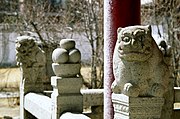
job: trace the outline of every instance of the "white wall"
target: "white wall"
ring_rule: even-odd
[[[4,33],[0,32],[0,66],[4,64],[12,65],[16,65],[16,58],[15,45],[15,41],[18,36],[18,34],[14,32],[11,33],[5,32]],[[88,62],[86,61],[90,62],[91,58],[91,47],[88,40],[87,41],[86,37],[81,36],[77,34],[74,34],[72,38],[75,40],[76,44],[76,49],[77,47],[80,51],[82,56],[81,59],[84,62]],[[71,37],[67,35],[66,38],[71,38]]]
[[[0,34],[0,62],[1,66],[3,64],[9,64],[14,65],[16,64],[15,53],[16,55],[15,50],[15,41],[18,35],[18,34],[14,32],[10,33],[6,32],[3,33],[2,31]]]

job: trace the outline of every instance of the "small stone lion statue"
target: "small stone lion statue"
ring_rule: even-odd
[[[41,67],[45,65],[46,61],[45,52],[40,49],[35,41],[35,38],[34,38],[30,36],[21,36],[17,38],[16,43],[16,55],[17,65],[20,65],[24,67],[33,67],[33,66],[37,67]]]
[[[43,50],[40,49],[38,45],[35,38],[30,36],[18,36],[16,42],[16,55],[17,65],[20,66],[22,73],[20,84],[21,89],[20,92],[22,92],[25,94],[28,92],[32,91],[33,92],[42,92],[44,88],[43,87],[43,82],[46,77],[45,67],[46,63],[46,58]],[[29,88],[30,87],[32,88]]]
[[[119,28],[117,32],[118,32],[118,37],[115,48],[114,52],[113,61],[113,71],[115,78],[114,82],[113,82],[111,87],[113,92],[116,93],[121,93],[131,97],[144,97],[148,96],[157,97],[163,97],[164,93],[168,90],[169,80],[169,70],[167,65],[164,61],[163,58],[163,54],[159,48],[158,47],[151,35],[151,26],[147,25],[149,26],[131,26],[124,28]]]

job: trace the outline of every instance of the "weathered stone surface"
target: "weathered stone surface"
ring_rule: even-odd
[[[58,102],[57,105],[59,107],[63,109],[62,107],[64,106],[70,111],[78,112],[82,112],[82,108],[83,104],[82,106],[83,102],[82,104],[83,99],[82,101],[82,95],[80,94],[73,94],[69,95],[66,94],[62,95],[61,95],[56,98],[57,102]],[[52,100],[54,97],[53,98],[54,94],[52,94],[52,95]],[[78,111],[77,109],[78,107]]]
[[[179,109],[175,109],[174,108],[173,117],[172,119],[179,119],[180,115],[180,110]]]
[[[58,48],[54,50],[52,54],[52,59],[54,63],[61,63],[59,64],[66,63],[68,60],[69,56],[68,55],[68,51],[66,49],[60,48]]]
[[[19,65],[21,69],[22,73],[20,84],[20,118],[25,119],[30,117],[33,115],[29,114],[25,109],[24,111],[24,95],[28,93],[29,92],[42,92],[43,90],[43,79],[46,78],[45,68],[46,62],[46,58],[44,53],[45,52],[40,49],[35,41],[36,39],[32,37],[28,36],[19,36],[21,37],[17,37],[16,44],[16,55],[17,65]]]
[[[75,94],[80,93],[80,90],[82,86],[82,81],[83,81],[82,77],[76,77],[70,78],[58,77],[54,76],[52,77],[51,78],[51,85],[53,86],[54,90],[58,90],[58,93],[61,94],[66,94],[68,93],[70,94],[77,93]]]
[[[65,112],[75,112],[82,113],[83,111],[83,97],[80,93],[80,89],[82,85],[82,78],[80,74],[80,67],[81,69],[80,58],[81,56],[79,50],[77,49],[75,49],[75,41],[71,39],[64,39],[60,41],[60,47],[63,49],[67,50],[68,54],[68,61],[61,64],[62,63],[52,63],[52,67],[54,72],[56,76],[51,77],[51,84],[53,88],[53,93],[51,94],[52,104],[52,118],[55,119],[59,119],[60,115],[64,113]],[[63,118],[65,117],[60,117]],[[70,118],[72,117],[67,117]]]
[[[87,107],[91,106],[91,113],[85,112],[83,113],[92,119],[103,119],[103,112],[104,98],[103,100],[104,94],[104,89],[83,89],[82,88],[81,93],[83,96],[83,106]]]
[[[52,67],[54,72],[56,76],[61,77],[71,77],[75,76],[76,77],[79,73],[80,75],[81,64],[77,63],[78,64],[64,64],[52,63]]]
[[[111,87],[114,93],[120,94],[124,94],[131,97],[161,97],[165,99],[165,103],[162,108],[162,112],[161,119],[172,119],[173,101],[173,79],[170,78],[171,63],[170,47],[163,44],[161,44],[165,42],[161,42],[159,48],[151,35],[151,26],[130,26],[128,27],[118,29],[118,39],[115,47],[113,59],[113,69],[115,80]]]
[[[88,89],[86,90],[81,90],[81,94],[83,95],[83,105],[86,106],[98,106],[103,105],[104,98],[103,100],[104,93],[104,89]]]
[[[51,115],[52,111],[51,113],[52,105],[51,98],[48,97],[41,94],[31,93],[27,93],[29,94],[25,95],[24,104],[24,108],[32,114],[37,118],[42,119],[51,119]]]
[[[38,47],[37,43],[36,43],[34,38],[29,36],[19,36],[21,37],[17,37],[16,44],[16,55],[17,63],[20,67],[22,70],[22,75],[20,85],[20,89],[22,89],[20,93],[26,94],[27,93],[31,91],[36,92],[41,92],[43,89],[43,78],[45,78],[46,77],[45,72],[45,66],[46,60],[45,56],[44,51],[43,51]],[[32,87],[33,85],[34,87],[34,88]],[[40,88],[37,88],[38,87]]]
[[[113,69],[115,77],[115,80],[112,85],[112,89],[114,93],[121,93],[131,97],[146,96],[163,97],[165,92],[167,92],[170,80],[169,79],[169,71],[168,67],[164,61],[163,58],[163,54],[159,49],[157,45],[151,35],[151,27],[149,26],[132,26],[124,28],[119,28],[118,31],[118,40],[117,40],[114,52],[113,61]]]
[[[79,113],[83,112],[83,98],[81,94],[70,94],[58,95],[57,92],[54,91],[51,96],[52,102],[52,118],[54,119],[58,119],[62,113],[67,112],[79,112]]]
[[[91,111],[93,112],[89,113],[83,113],[85,114],[92,119],[104,119],[104,110],[103,112],[104,106],[91,106]]]
[[[20,93],[21,97],[20,101],[21,105],[20,108],[21,115],[20,113],[20,118],[25,119],[36,118],[34,117],[40,118],[51,119],[51,118],[55,119],[59,118],[61,114],[67,111],[76,112],[80,113],[83,112],[83,97],[80,93],[80,89],[82,85],[82,78],[80,74],[80,67],[81,69],[80,59],[81,55],[78,49],[75,49],[75,42],[71,39],[66,40],[62,40],[60,44],[63,48],[56,48],[52,54],[52,59],[53,61],[52,66],[53,70],[57,76],[52,77],[52,81],[51,84],[53,88],[53,93],[51,94],[51,98],[38,94],[34,94],[44,91],[43,85],[43,81],[46,77],[45,72],[46,59],[44,53],[36,43],[34,38],[27,36],[17,38],[19,39],[16,41],[17,59],[18,63],[21,67],[23,72],[20,89]],[[30,92],[36,92],[34,93],[28,93]]]
[[[69,112],[65,112],[67,113],[62,114],[60,118],[61,119],[92,119],[82,114],[77,114]]]
[[[17,37],[16,44],[16,57],[17,63],[19,66],[26,67],[30,67],[34,66],[38,67],[43,66],[45,65],[46,59],[44,53],[44,51],[43,51],[39,48],[35,42],[35,39],[33,37],[27,36],[19,36],[21,37]]]
[[[75,41],[72,39],[62,39],[60,42],[60,47],[65,49],[68,50],[76,48],[75,47]]]
[[[164,99],[163,98],[155,97],[130,97],[123,94],[114,94],[113,92],[112,96],[112,100],[114,108],[115,116],[114,114],[114,119],[160,119],[161,115],[161,113],[162,107],[164,103]]]
[[[68,62],[72,63],[76,63],[80,62],[81,58],[81,54],[79,50],[77,49],[73,49],[69,51],[69,61]]]
[[[180,102],[180,87],[174,87],[174,92],[175,90],[174,97],[175,97],[174,100],[176,102]]]

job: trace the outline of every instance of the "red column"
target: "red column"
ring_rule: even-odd
[[[114,47],[116,42],[117,36],[117,28],[120,27],[124,27],[132,25],[136,25],[140,24],[140,0],[104,0],[104,91],[105,89],[104,96],[104,119],[113,119],[113,108],[111,98],[111,85],[114,80],[114,78],[112,68],[112,62]]]

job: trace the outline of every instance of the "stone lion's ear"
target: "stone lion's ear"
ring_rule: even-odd
[[[120,39],[120,34],[119,34],[122,29],[120,26],[117,30],[117,41],[119,42],[121,38]]]
[[[117,34],[118,32],[119,34],[122,29],[120,26],[117,30]]]
[[[147,25],[149,35],[150,33],[151,35],[152,30],[151,25]]]

